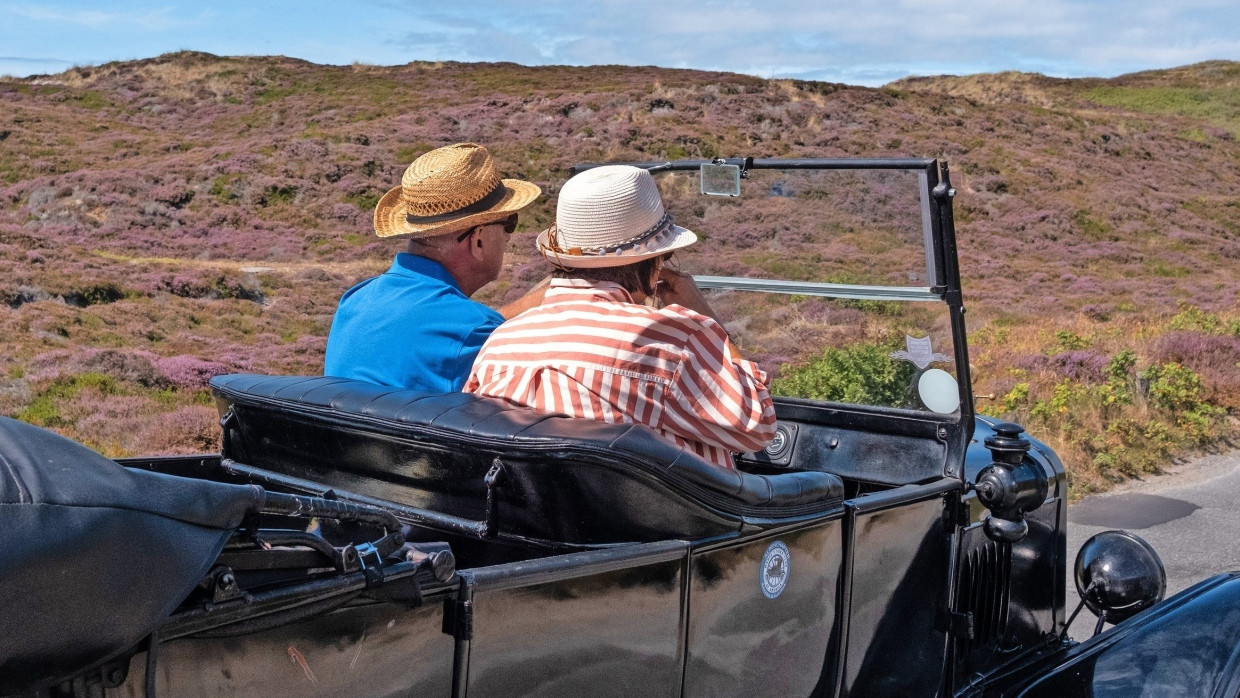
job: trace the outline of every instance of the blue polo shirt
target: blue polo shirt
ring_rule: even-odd
[[[441,264],[427,258],[400,252],[390,269],[381,275],[362,282],[347,291],[340,300],[327,340],[324,375],[356,379],[384,385],[440,392],[461,391],[480,348],[491,332],[504,321],[499,313],[463,294],[455,280]]]

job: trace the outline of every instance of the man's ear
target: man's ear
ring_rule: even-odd
[[[470,251],[472,256],[477,260],[482,261],[484,257],[482,240],[480,235],[474,238],[475,240],[474,244],[470,244]]]

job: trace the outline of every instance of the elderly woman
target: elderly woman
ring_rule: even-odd
[[[697,241],[695,233],[674,224],[649,173],[637,167],[615,165],[590,169],[570,179],[560,191],[555,225],[538,236],[539,251],[557,268],[542,305],[525,312],[497,328],[482,347],[464,390],[548,411],[614,423],[641,423],[720,467],[733,468],[732,453],[760,450],[774,435],[775,416],[765,374],[752,362],[742,359],[692,279],[663,266],[670,254]]]

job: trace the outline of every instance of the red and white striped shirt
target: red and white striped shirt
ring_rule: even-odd
[[[749,360],[732,360],[726,347],[727,332],[713,319],[676,304],[657,309],[634,303],[630,294],[616,283],[554,278],[542,304],[499,326],[484,344],[463,390],[549,411],[607,422],[644,424],[716,465],[733,468],[730,452],[749,452],[761,449],[774,436],[775,410],[766,384],[768,376]]]

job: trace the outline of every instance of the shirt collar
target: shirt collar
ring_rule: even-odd
[[[583,279],[571,278],[552,278],[544,301],[549,302],[574,298],[586,298],[590,300],[602,300],[629,303],[635,302],[629,292],[617,283],[607,281],[597,282]]]
[[[424,257],[402,252],[397,254],[393,263],[387,273],[395,274],[401,276],[415,278],[419,276],[430,277],[443,282],[459,290],[459,285],[456,280],[446,268],[437,261]]]

